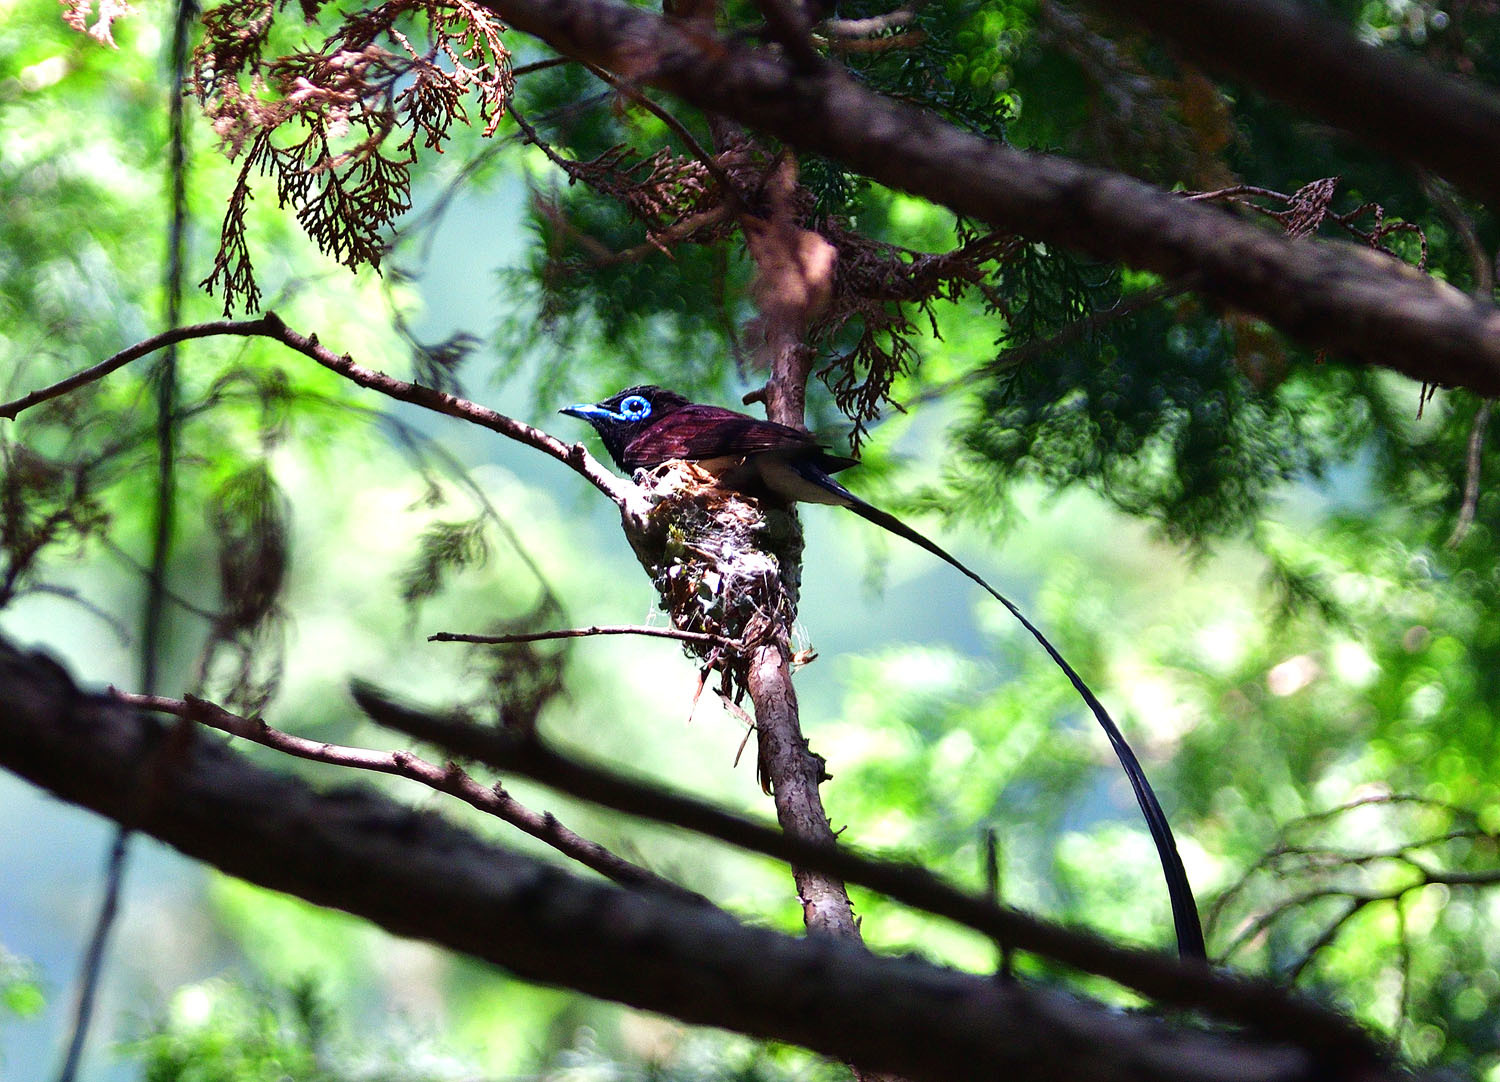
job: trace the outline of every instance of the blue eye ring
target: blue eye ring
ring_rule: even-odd
[[[626,421],[636,421],[641,420],[649,416],[652,408],[650,402],[641,395],[632,395],[619,402],[619,413]]]

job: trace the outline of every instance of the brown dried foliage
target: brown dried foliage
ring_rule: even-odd
[[[934,303],[940,300],[956,300],[971,288],[987,292],[986,279],[993,264],[1010,256],[1023,242],[1016,236],[993,234],[978,237],[946,253],[924,253],[881,242],[846,229],[841,223],[824,222],[823,233],[840,251],[833,298],[826,314],[811,330],[814,341],[831,342],[847,327],[857,327],[858,336],[852,348],[834,354],[816,374],[829,388],[839,409],[854,421],[851,442],[858,448],[869,422],[878,418],[896,378],[913,370],[920,358],[912,338],[918,331],[917,317],[924,317],[934,338],[941,338]]]
[[[572,159],[553,148],[522,116],[514,115],[528,141],[536,146],[574,183],[578,183],[603,196],[620,202],[646,229],[646,246],[615,254],[580,233],[574,236],[597,264],[639,258],[651,249],[667,255],[676,243],[715,244],[730,236],[727,210],[738,196],[714,184],[709,164],[694,157],[679,156],[664,148],[646,157],[624,144],[616,144],[589,161]],[[757,161],[747,143],[739,142],[713,157],[713,165],[736,189],[759,182]],[[538,199],[536,208],[556,226],[568,227],[560,207]]]
[[[1347,212],[1335,213],[1331,208],[1341,178],[1336,176],[1312,181],[1288,195],[1269,189],[1247,185],[1239,185],[1210,192],[1192,193],[1187,197],[1194,200],[1228,203],[1246,208],[1275,221],[1294,239],[1312,235],[1325,224],[1335,227],[1370,247],[1396,258],[1404,258],[1385,242],[1395,234],[1411,234],[1419,245],[1418,269],[1425,271],[1428,257],[1428,244],[1424,231],[1415,223],[1403,220],[1387,221],[1383,206],[1368,201]],[[1359,224],[1368,218],[1371,224],[1367,228]],[[1257,200],[1267,201],[1280,206],[1267,206]]]
[[[63,20],[71,28],[81,33],[86,33],[104,45],[111,47],[116,46],[112,33],[113,22],[132,14],[136,11],[124,0],[98,0],[97,16],[91,26],[88,21],[94,9],[94,0],[60,0],[63,8]]]
[[[230,0],[203,15],[204,38],[194,55],[192,86],[231,159],[243,159],[223,224],[220,249],[203,287],[222,291],[226,316],[238,303],[253,311],[260,300],[246,238],[246,215],[255,175],[274,177],[279,205],[293,208],[301,225],[322,250],[353,270],[364,264],[379,269],[385,229],[410,206],[410,170],[420,146],[440,152],[454,122],[469,122],[463,99],[473,97],[485,136],[494,132],[514,89],[509,55],[500,38],[504,28],[489,11],[466,0],[393,0],[349,14],[320,44],[266,59],[280,6],[275,0]],[[310,20],[317,14],[319,0],[303,0],[301,14]],[[425,52],[411,40],[417,26],[425,28]]]

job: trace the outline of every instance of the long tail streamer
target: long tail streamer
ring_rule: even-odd
[[[815,466],[797,471],[808,480],[848,500],[847,509],[925,549],[967,576],[1003,605],[1038,642],[1067,677],[1103,728],[1130,782],[1157,849],[1169,895],[1180,956],[1186,959],[1206,960],[1206,950],[1197,906],[1170,825],[1136,755],[1103,704],[1059,651],[1013,602],[941,547],[895,517],[863,501]]]

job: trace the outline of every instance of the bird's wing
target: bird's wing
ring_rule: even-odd
[[[816,452],[821,448],[813,436],[801,430],[709,405],[691,404],[672,411],[650,425],[625,447],[622,464],[628,469],[650,468],[673,459],[697,460],[756,455],[771,452]]]

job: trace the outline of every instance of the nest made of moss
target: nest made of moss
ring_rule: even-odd
[[[635,475],[649,508],[643,514],[624,517],[627,538],[658,592],[660,604],[675,629],[714,636],[718,642],[685,642],[686,649],[743,691],[748,655],[755,646],[788,636],[796,617],[803,541],[799,522],[792,508],[722,487],[715,475],[690,462],[676,461]]]

